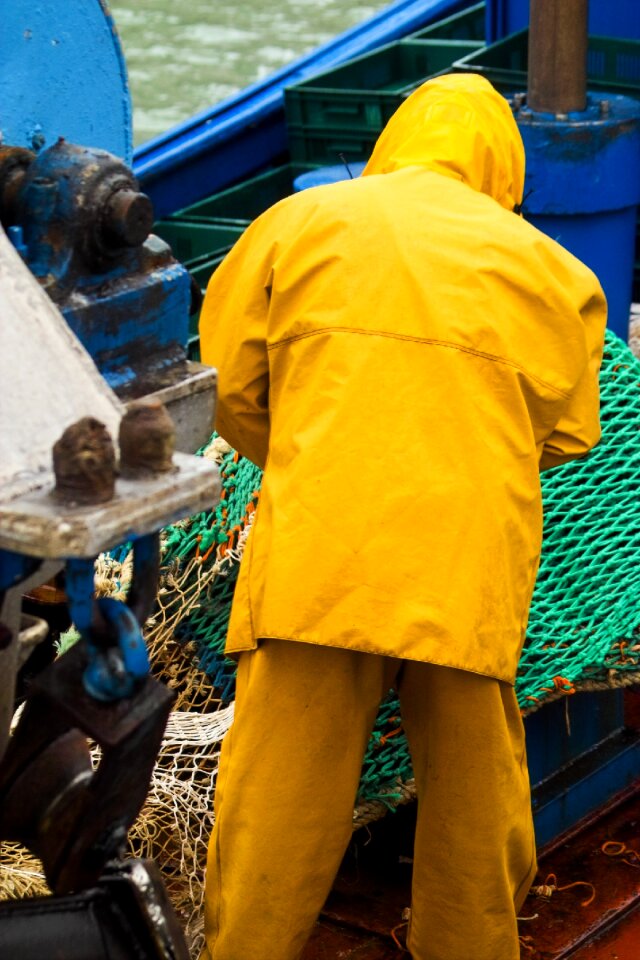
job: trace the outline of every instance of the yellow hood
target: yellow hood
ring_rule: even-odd
[[[412,166],[424,166],[441,174],[458,179],[474,189],[490,196],[507,209],[512,210],[522,202],[525,165],[524,148],[520,134],[508,103],[485,78],[474,74],[450,74],[429,80],[411,94],[391,118],[378,140],[363,175],[386,173]]]

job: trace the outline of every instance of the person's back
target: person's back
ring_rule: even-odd
[[[464,77],[433,81],[407,101],[388,125],[361,179],[315,188],[281,202],[255,224],[221,270],[235,277],[239,259],[250,276],[238,275],[238,284],[264,298],[262,375],[269,380],[269,423],[252,419],[259,441],[246,434],[240,410],[248,394],[238,390],[236,404],[224,402],[237,376],[255,381],[255,357],[246,367],[225,356],[227,327],[216,308],[242,313],[237,294],[227,299],[224,278],[217,278],[205,308],[201,347],[220,370],[220,433],[242,453],[261,462],[269,450],[251,556],[242,573],[252,600],[252,646],[260,636],[277,636],[465,667],[513,682],[541,541],[540,458],[554,459],[553,434],[584,371],[588,373],[587,393],[570,401],[583,426],[564,455],[584,453],[598,438],[598,395],[593,382],[602,344],[602,296],[590,270],[511,211],[522,191],[524,159],[504,114],[509,108],[488,84],[468,95]],[[410,529],[420,549],[396,553],[392,564],[383,562],[402,529]],[[227,650],[246,650],[249,639],[244,619],[238,628],[233,619]],[[486,135],[472,124],[474,113],[482,102]],[[477,182],[494,191],[495,198],[469,186]],[[250,337],[251,305],[241,322]],[[445,151],[455,154],[446,166],[441,159]],[[250,272],[243,250],[252,250]]]
[[[396,682],[422,795],[438,796],[437,781],[448,752],[472,751],[470,729],[462,738],[464,747],[445,736],[465,699],[483,713],[481,742],[491,744],[494,729],[510,732],[484,756],[484,765],[505,765],[499,825],[482,818],[495,797],[480,800],[470,835],[499,850],[511,842],[518,899],[531,881],[531,830],[521,725],[512,689],[539,558],[542,521],[539,470],[586,453],[599,437],[597,374],[603,339],[605,301],[594,275],[574,258],[515,214],[522,197],[524,158],[520,137],[506,102],[481,77],[451,76],[428,82],[406,101],[385,128],[361,179],[312,189],[279,203],[252,225],[211,281],[201,320],[202,359],[218,367],[220,380],[218,428],[226,440],[265,469],[258,512],[240,574],[227,643],[230,654],[255,653],[279,665],[270,683],[298,659],[310,665],[318,654],[338,672],[352,653],[377,656],[347,668],[377,675],[369,690]],[[427,949],[424,930],[413,937],[416,960],[512,960],[513,904],[506,886],[498,896],[510,941],[500,953],[489,935],[464,956],[451,953],[457,934]],[[314,724],[329,732],[337,706],[327,690],[319,698]],[[466,763],[471,781],[482,754],[479,744]],[[227,960],[231,927],[212,957]],[[358,744],[371,719],[362,705],[363,726],[353,733]],[[421,880],[419,900],[433,897],[430,880]],[[442,756],[432,772],[435,729]],[[297,956],[285,946],[267,960]],[[443,906],[439,924],[458,924]],[[432,713],[420,702],[432,688]],[[455,821],[450,791],[442,802]],[[487,850],[487,877],[497,867]],[[435,691],[450,691],[439,707]],[[479,866],[475,884],[488,882]],[[308,789],[310,773],[298,775]],[[336,672],[331,689],[342,689]]]

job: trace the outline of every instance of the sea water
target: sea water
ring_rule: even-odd
[[[134,111],[134,142],[139,145],[276,70],[370,16],[387,4],[381,0],[372,0],[368,3],[351,3],[346,0],[237,0],[224,3],[208,0],[113,0],[110,5],[126,59]]]

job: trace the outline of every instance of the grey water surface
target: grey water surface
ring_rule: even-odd
[[[259,80],[313,48],[372,15],[385,5],[384,0],[371,0],[368,4],[343,0],[239,0],[223,3],[212,0],[112,0],[110,6],[125,54],[134,109],[134,142],[139,144],[182,122],[190,116],[229,96],[248,84]]]

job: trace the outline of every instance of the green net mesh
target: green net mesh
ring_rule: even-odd
[[[525,707],[545,700],[555,689],[566,690],[578,682],[610,680],[609,672],[623,674],[637,671],[640,652],[638,587],[640,583],[640,363],[625,344],[611,334],[607,334],[604,360],[600,378],[602,441],[588,457],[542,475],[542,486],[545,516],[542,558],[531,609],[525,648],[520,662],[516,687],[521,704]]]
[[[601,377],[603,439],[589,457],[546,473],[542,479],[545,519],[542,561],[531,608],[527,642],[520,662],[516,690],[523,712],[534,709],[547,700],[585,686],[612,686],[639,671],[640,649],[638,594],[640,581],[640,498],[637,491],[640,474],[640,362],[616,336],[608,332]],[[179,584],[180,602],[169,621],[175,639],[197,651],[197,659],[223,704],[233,699],[235,664],[222,653],[242,549],[259,495],[260,471],[215,436],[201,454],[215,457],[221,468],[223,495],[215,510],[195,516],[166,530],[164,544],[164,566]],[[406,741],[400,728],[398,700],[391,693],[382,705],[364,763],[360,791],[360,801],[379,800],[395,806],[394,785],[412,777]]]
[[[212,826],[213,796],[220,744],[233,716],[235,663],[224,656],[225,635],[239,566],[259,495],[261,471],[233,451],[220,437],[214,436],[200,454],[219,463],[223,495],[214,510],[184,520],[163,531],[163,559],[156,609],[144,630],[155,671],[176,692],[176,702],[162,743],[147,801],[128,838],[134,854],[156,859],[196,957],[203,943],[202,909],[206,841]],[[640,542],[640,363],[620,340],[608,333],[601,376],[603,440],[588,458],[544,474],[542,481],[545,515],[543,554],[531,609],[527,641],[515,685],[523,712],[534,710],[549,700],[576,690],[621,685],[640,678],[640,611],[638,601]],[[380,708],[363,764],[354,828],[367,823],[414,796],[411,764],[397,700],[391,692]],[[0,898],[46,891],[38,861],[6,846],[0,855],[4,886],[0,883]],[[127,544],[118,552],[100,556],[95,575],[98,595],[125,596],[131,579],[131,558]]]

